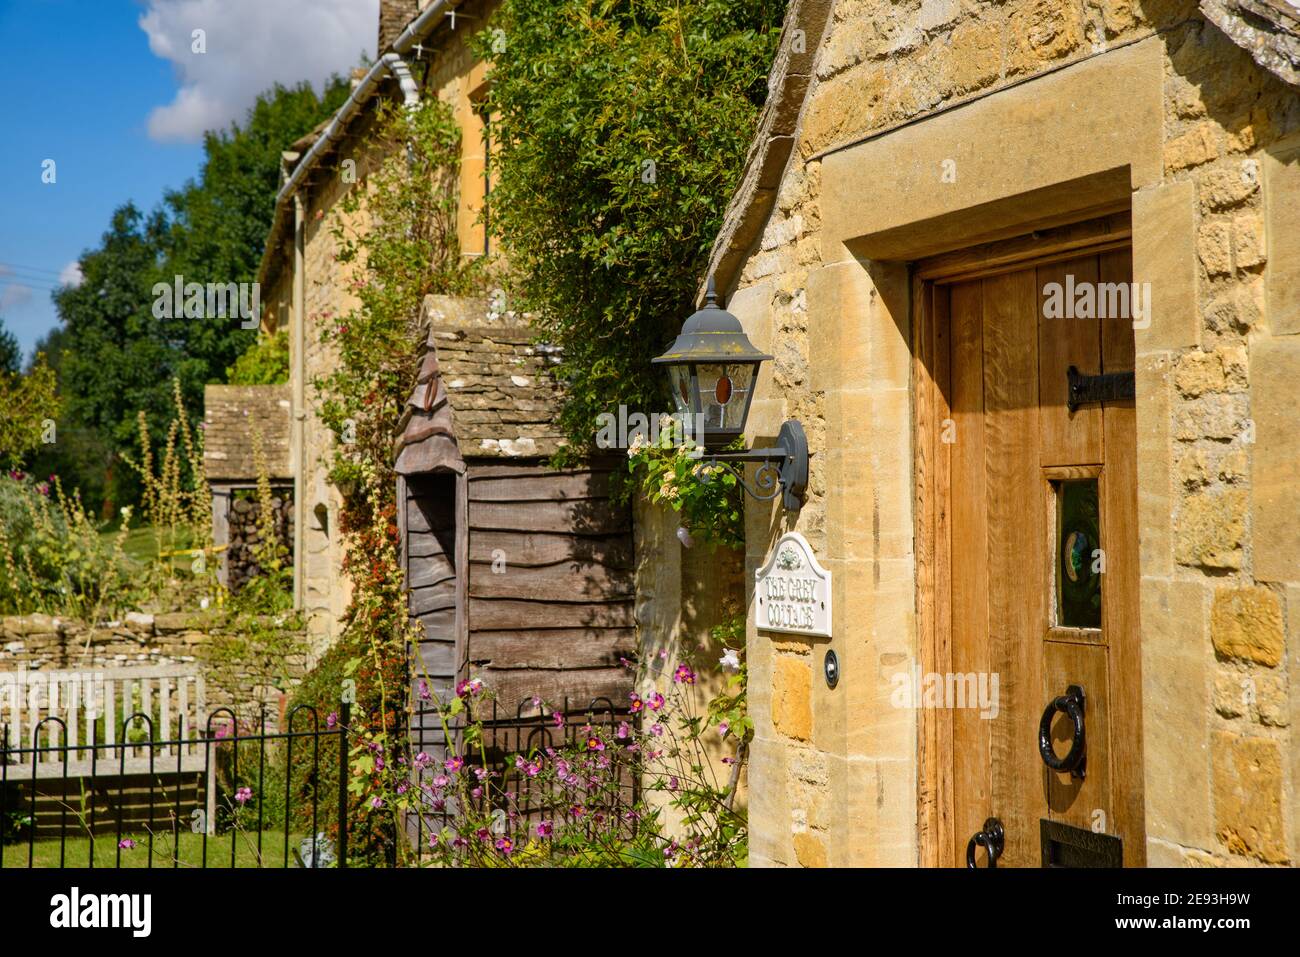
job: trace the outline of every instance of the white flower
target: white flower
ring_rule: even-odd
[[[740,662],[737,649],[726,648],[722,657],[718,661],[723,668],[730,670],[739,670]]]

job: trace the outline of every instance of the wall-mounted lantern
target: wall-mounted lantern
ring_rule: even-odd
[[[746,336],[738,318],[718,305],[713,277],[709,277],[705,306],[689,317],[670,349],[652,362],[667,367],[677,412],[691,416],[691,422],[702,422],[703,461],[721,464],[733,470],[748,494],[763,502],[782,494],[785,508],[799,510],[808,478],[809,460],[806,437],[800,422],[789,420],[782,424],[775,447],[732,451],[723,450],[743,434],[761,362],[773,358],[759,351]],[[745,483],[743,472],[744,463],[757,463],[754,488]]]

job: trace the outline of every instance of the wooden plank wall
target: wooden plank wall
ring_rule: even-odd
[[[430,689],[440,701],[448,701],[453,691],[459,666],[457,609],[458,587],[455,543],[456,475],[440,474],[408,477],[399,488],[405,488],[405,555],[409,614],[423,625],[423,636],[418,649],[412,649],[411,667],[412,701],[418,706],[420,680],[428,680]],[[412,744],[433,754],[444,739],[436,716],[417,712],[412,719]]]
[[[629,507],[611,503],[609,468],[554,471],[539,463],[484,464],[470,462],[466,477],[468,540],[467,674],[479,677],[496,692],[503,717],[536,695],[551,705],[585,708],[592,699],[607,698],[617,710],[626,707],[633,673],[619,663],[621,657],[631,658],[636,648],[634,620],[634,554]]]

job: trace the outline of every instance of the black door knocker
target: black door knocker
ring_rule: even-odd
[[[982,829],[971,837],[968,843],[966,851],[966,864],[968,869],[977,869],[976,860],[976,846],[983,846],[986,850],[989,870],[997,867],[997,860],[1003,852],[1005,835],[1003,826],[999,819],[990,816],[984,823]]]
[[[1048,704],[1041,718],[1039,729],[1039,749],[1042,759],[1047,767],[1055,771],[1068,771],[1074,778],[1084,779],[1086,768],[1085,695],[1081,686],[1069,685],[1065,695],[1057,697]],[[1051,727],[1054,716],[1057,711],[1067,714],[1073,725],[1073,735],[1070,749],[1064,758],[1057,757],[1051,739]]]

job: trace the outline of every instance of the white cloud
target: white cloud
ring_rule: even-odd
[[[78,261],[72,261],[65,265],[59,274],[59,284],[76,287],[81,285],[84,278]]]
[[[20,283],[10,282],[0,289],[0,312],[15,308],[31,300],[33,295],[32,289]]]
[[[318,87],[331,72],[344,73],[356,66],[363,51],[373,57],[376,43],[378,0],[147,0],[147,7],[138,24],[148,36],[151,52],[174,65],[181,87],[172,103],[153,109],[148,120],[149,136],[158,141],[199,141],[206,130],[222,128],[242,118],[259,93],[276,82],[290,86],[306,79]],[[204,53],[193,52],[195,30],[203,30]]]

